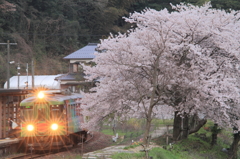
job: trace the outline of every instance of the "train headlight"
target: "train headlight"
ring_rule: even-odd
[[[34,130],[34,126],[32,125],[27,125],[27,130],[29,131],[33,131]]]
[[[51,129],[53,130],[57,130],[58,128],[58,124],[55,123],[51,125]]]
[[[39,92],[37,96],[39,96],[37,97],[41,99],[44,98],[44,93],[43,92]]]

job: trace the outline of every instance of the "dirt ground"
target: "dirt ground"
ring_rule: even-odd
[[[105,148],[105,147],[112,146],[110,145],[114,142],[112,142],[112,136],[103,134],[99,132],[94,132],[93,134],[93,138],[86,143],[85,143],[82,145],[78,145],[78,147],[74,151],[78,150],[76,151],[83,151],[83,153],[91,152],[94,151]]]

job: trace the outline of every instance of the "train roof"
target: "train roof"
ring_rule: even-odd
[[[75,99],[81,99],[83,96],[81,94],[73,93],[68,95],[60,94],[46,94],[44,99],[39,100],[36,95],[32,95],[29,97],[23,100],[20,104],[20,106],[33,106],[34,103],[39,102],[48,102],[50,106],[51,105],[60,105],[65,103],[65,101],[66,101],[70,102],[68,103],[75,102]]]

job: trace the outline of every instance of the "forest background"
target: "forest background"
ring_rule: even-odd
[[[121,18],[125,16],[128,17],[129,13],[133,13],[135,11],[139,12],[146,8],[150,8],[158,10],[166,8],[171,12],[171,7],[170,3],[174,4],[178,4],[182,2],[197,5],[201,5],[210,0],[207,0],[129,0],[47,0],[0,0],[0,43],[5,43],[9,40],[12,43],[17,43],[17,45],[10,46],[10,61],[15,61],[15,64],[10,66],[10,77],[16,75],[17,75],[17,63],[21,65],[20,75],[26,75],[26,63],[30,64],[33,59],[35,67],[34,71],[35,75],[53,75],[67,73],[68,71],[68,61],[62,59],[63,57],[83,47],[89,43],[98,43],[99,39],[103,39],[108,37],[110,33],[115,34],[119,32],[123,33],[127,31],[131,26]],[[7,78],[7,45],[0,45],[0,88],[2,88]],[[211,3],[213,8],[240,10],[240,0],[212,0]],[[29,65],[29,71],[31,71],[31,65]]]

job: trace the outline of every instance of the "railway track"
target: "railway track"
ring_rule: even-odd
[[[49,155],[51,154],[43,154],[45,155],[41,154],[20,154],[18,155],[13,157],[9,157],[5,159],[32,159],[42,157]]]
[[[30,153],[30,152],[25,154],[21,154],[15,155],[11,157],[7,157],[6,159],[33,159],[45,157],[49,155],[54,155],[62,152],[66,152],[76,147],[71,146],[67,146],[61,149],[48,152],[38,151],[40,152],[34,152]]]
[[[33,159],[42,157],[50,155],[57,154],[63,152],[65,152],[77,147],[77,146],[70,145],[72,146],[67,146],[61,149],[60,149],[56,152],[52,151],[47,153],[40,154],[36,153],[32,152],[34,153],[20,154],[10,157],[5,158],[7,159]],[[88,135],[89,133],[89,138],[83,143],[79,143],[78,146],[82,146],[83,148],[84,143],[86,143],[92,140],[94,136],[92,132],[91,134],[89,131]]]

